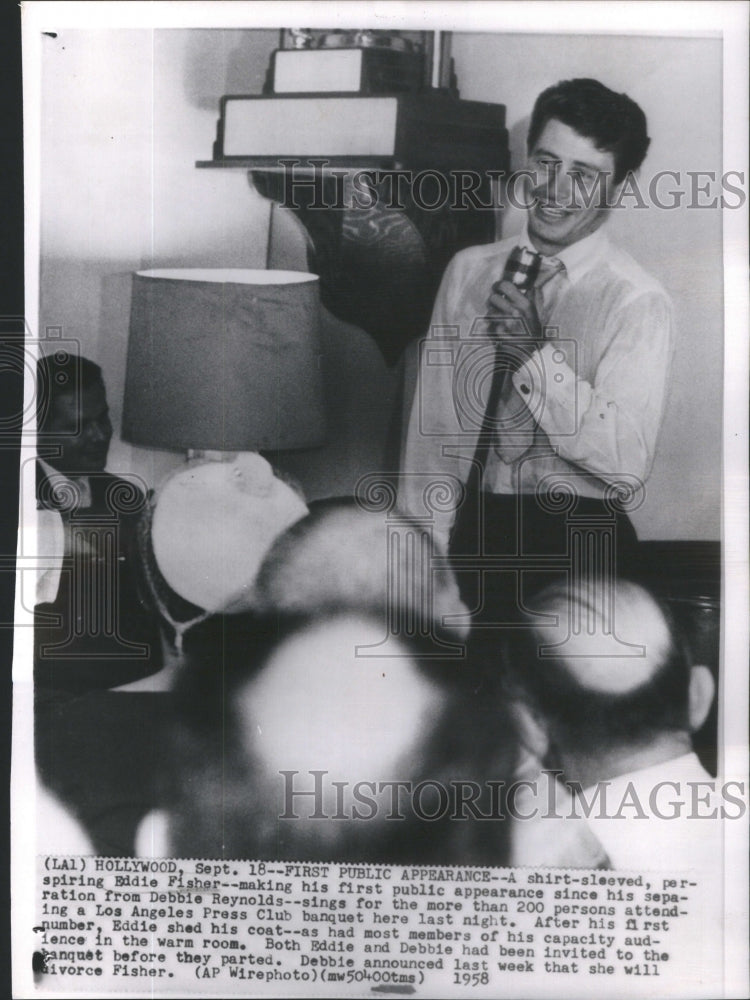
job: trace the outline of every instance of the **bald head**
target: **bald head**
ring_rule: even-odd
[[[259,572],[257,583],[257,606],[263,611],[311,614],[323,609],[365,609],[374,614],[405,613],[420,621],[430,620],[461,635],[465,634],[466,627],[458,622],[468,614],[461,600],[453,572],[447,567],[434,568],[432,557],[438,554],[428,530],[406,516],[391,520],[386,514],[364,510],[356,505],[342,502],[319,507],[279,538],[269,552]]]
[[[506,831],[486,823],[461,823],[450,819],[458,793],[451,782],[506,777],[514,771],[516,746],[513,732],[504,712],[491,711],[472,671],[464,664],[426,662],[419,640],[393,642],[387,656],[372,654],[383,634],[379,621],[362,612],[345,612],[313,618],[218,616],[194,628],[185,641],[185,664],[174,691],[178,717],[168,785],[174,800],[169,811],[169,851],[176,856],[229,857],[442,863],[503,863]],[[414,808],[409,789],[427,783],[420,805],[428,815],[441,806],[436,781],[452,796],[439,816],[423,816]]]
[[[271,776],[284,769],[314,768],[327,770],[334,779],[352,782],[374,775],[414,771],[419,749],[442,710],[444,693],[417,665],[404,645],[400,654],[383,659],[359,654],[383,639],[380,627],[374,622],[351,614],[329,620],[316,621],[279,644],[272,652],[260,674],[238,691],[238,708],[247,749]]]
[[[559,746],[574,746],[593,755],[624,747],[645,746],[664,733],[690,733],[689,697],[691,668],[685,648],[667,611],[643,588],[627,581],[613,581],[599,587],[554,585],[541,593],[535,603],[535,613],[547,617],[547,624],[539,625],[535,615],[532,627],[519,633],[509,649],[508,668],[517,687],[538,708]]]
[[[643,588],[627,581],[620,581],[596,588],[559,584],[549,588],[542,594],[541,607],[543,613],[553,619],[552,623],[533,629],[538,643],[537,655],[540,660],[557,660],[560,666],[583,691],[612,696],[626,695],[651,681],[668,658],[673,642],[669,624],[661,607]]]

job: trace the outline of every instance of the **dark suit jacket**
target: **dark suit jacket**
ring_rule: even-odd
[[[107,857],[132,856],[137,825],[150,810],[164,806],[160,764],[167,752],[172,714],[170,693],[163,692],[92,691],[82,696],[38,704],[35,740],[36,764],[39,776],[81,823],[97,853]]]
[[[41,698],[51,691],[80,694],[88,690],[113,687],[155,673],[162,665],[158,619],[141,598],[135,531],[147,498],[136,482],[104,472],[89,475],[91,506],[82,507],[71,489],[54,490],[41,465],[37,464],[37,506],[60,511],[72,548],[64,557],[58,592],[54,601],[35,606],[35,688]]]

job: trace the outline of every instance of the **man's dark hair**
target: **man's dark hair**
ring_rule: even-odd
[[[37,412],[38,428],[43,429],[47,426],[55,401],[59,396],[71,394],[78,396],[87,389],[95,385],[105,386],[102,371],[99,365],[87,358],[63,350],[41,356],[37,363]]]
[[[629,172],[637,170],[644,160],[650,143],[645,115],[639,105],[626,95],[616,93],[594,79],[580,78],[561,82],[542,92],[535,102],[528,131],[527,150],[531,152],[548,121],[555,119],[570,127],[579,134],[593,141],[598,149],[612,153],[615,160],[615,183],[622,181]]]
[[[668,731],[689,731],[688,702],[691,664],[686,645],[667,607],[644,591],[626,582],[618,581],[623,594],[651,601],[663,618],[669,638],[649,677],[641,683],[621,693],[612,693],[587,686],[577,676],[569,659],[542,654],[544,640],[534,628],[519,630],[508,644],[506,670],[511,685],[524,694],[565,741],[592,754],[605,749],[645,744],[659,734]],[[560,588],[551,588],[533,604],[536,613],[553,613],[560,610]],[[650,637],[643,635],[643,642],[647,643]]]

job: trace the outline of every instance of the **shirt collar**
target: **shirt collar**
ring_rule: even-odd
[[[46,478],[59,486],[68,483],[73,484],[77,491],[79,499],[78,508],[86,508],[92,506],[92,498],[90,478],[88,475],[76,476],[69,476],[53,467],[41,457],[36,458]]]
[[[65,475],[54,468],[47,462],[40,457],[36,457],[39,465],[47,478],[60,477],[67,479]]]
[[[564,264],[568,278],[572,284],[576,282],[591,269],[605,252],[609,242],[605,231],[601,227],[588,236],[565,248],[553,256]],[[526,223],[518,238],[519,245],[536,252],[529,236]]]
[[[608,787],[613,789],[615,793],[631,784],[637,789],[650,789],[667,774],[669,780],[686,782],[691,781],[703,781],[711,778],[695,752],[690,752],[681,756],[664,761],[652,766],[623,773],[612,778],[604,780]],[[598,785],[591,785],[582,793],[588,798],[595,793]]]

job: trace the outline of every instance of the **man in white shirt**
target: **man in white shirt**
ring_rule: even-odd
[[[516,633],[508,655],[507,672],[517,697],[516,707],[538,755],[561,769],[564,781],[576,796],[572,810],[563,795],[559,803],[574,817],[585,818],[614,868],[654,871],[708,870],[721,859],[721,806],[716,803],[715,783],[692,749],[691,736],[703,723],[714,698],[714,680],[708,667],[691,664],[667,612],[642,587],[622,580],[605,592],[588,582],[586,586],[555,584],[540,593],[535,608],[550,623]]]
[[[437,537],[450,546],[466,598],[486,623],[514,620],[528,593],[551,580],[549,573],[568,571],[572,557],[569,524],[575,518],[609,533],[608,547],[623,560],[635,547],[635,532],[625,511],[638,505],[652,464],[663,409],[672,349],[672,311],[666,292],[630,256],[612,245],[601,228],[629,173],[641,166],[649,144],[644,113],[633,101],[593,80],[567,80],[543,92],[535,104],[528,135],[527,220],[521,236],[460,252],[448,266],[435,303],[429,335],[422,344],[416,390],[404,449],[401,503],[410,513],[425,516],[425,474],[448,480],[463,503],[432,513]],[[509,258],[516,245],[533,250],[540,277],[525,293],[517,288]],[[483,571],[483,587],[476,591],[478,567]]]

